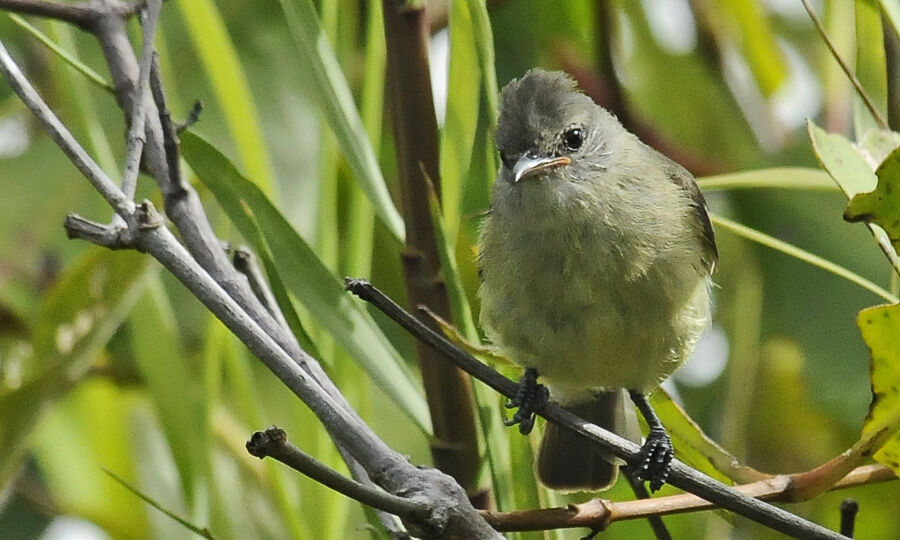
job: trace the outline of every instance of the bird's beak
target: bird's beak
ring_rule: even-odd
[[[516,163],[513,167],[514,182],[518,182],[523,179],[550,168],[567,165],[571,163],[571,159],[565,156],[553,157],[534,157],[525,153]]]

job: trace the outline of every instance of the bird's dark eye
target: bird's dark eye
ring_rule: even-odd
[[[583,130],[578,127],[573,127],[564,132],[563,137],[563,145],[567,150],[574,151],[580,149],[583,144],[585,136]]]

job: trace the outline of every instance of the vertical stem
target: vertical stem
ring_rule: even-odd
[[[391,98],[391,111],[404,218],[406,225],[406,245],[403,262],[407,291],[411,306],[426,305],[441,316],[450,320],[451,314],[448,296],[442,275],[428,201],[428,180],[432,182],[436,192],[440,194],[438,131],[429,72],[428,51],[428,23],[423,4],[412,5],[400,0],[383,0],[387,59],[387,77]],[[431,449],[435,466],[452,476],[472,496],[476,484],[479,460],[472,388],[467,376],[425,345],[417,342],[417,351],[427,399],[434,427],[434,438]],[[424,322],[433,328],[435,323],[425,316]]]

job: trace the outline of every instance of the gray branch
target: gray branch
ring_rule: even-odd
[[[126,153],[125,168],[122,183],[122,190],[128,198],[133,200],[136,189],[141,157],[145,143],[145,120],[146,116],[144,104],[152,99],[150,95],[149,84],[151,67],[154,57],[154,48],[153,43],[161,9],[161,0],[149,0],[142,19],[142,50],[137,91],[138,99],[134,100],[131,113],[130,126],[126,138]]]
[[[373,507],[412,521],[422,521],[429,511],[425,504],[383,492],[347,478],[305,453],[287,440],[286,432],[278,427],[273,426],[263,431],[254,432],[246,445],[250,454],[261,459],[266,457],[270,457],[279,461],[318,482],[348,497]]]

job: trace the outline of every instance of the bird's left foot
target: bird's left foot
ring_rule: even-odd
[[[546,387],[537,382],[538,372],[533,368],[527,368],[518,384],[518,389],[515,397],[507,401],[505,405],[508,409],[517,408],[512,418],[504,421],[505,426],[512,426],[518,424],[520,433],[526,435],[530,433],[534,426],[537,413],[541,411],[549,399],[549,392]]]
[[[665,484],[669,474],[670,465],[674,455],[674,449],[670,438],[664,429],[658,428],[651,428],[643,445],[637,462],[632,469],[636,478],[641,481],[649,481],[649,487],[652,493],[658,490]]]

